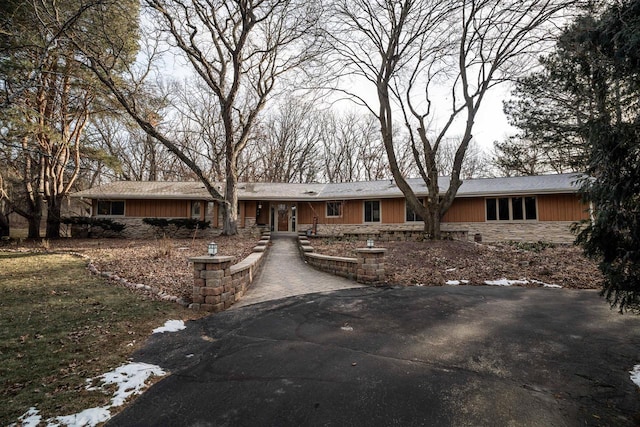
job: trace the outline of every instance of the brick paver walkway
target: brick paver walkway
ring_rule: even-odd
[[[293,296],[319,292],[331,291],[343,289],[363,287],[360,283],[319,271],[307,265],[302,259],[297,248],[296,235],[287,234],[283,235],[272,234],[271,239],[272,245],[269,250],[267,257],[258,276],[242,299],[232,306],[232,308]]]

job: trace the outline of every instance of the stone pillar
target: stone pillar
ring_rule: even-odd
[[[217,312],[222,311],[231,306],[234,301],[234,293],[230,268],[235,257],[231,256],[201,256],[188,259],[194,264],[194,277],[193,300],[192,308],[212,312]]]
[[[381,285],[385,283],[386,275],[384,267],[384,257],[387,250],[386,248],[360,248],[356,250],[357,252],[357,258],[358,262],[357,266],[356,277],[357,282],[372,285]]]

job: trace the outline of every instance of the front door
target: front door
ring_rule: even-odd
[[[278,209],[278,222],[277,231],[281,231],[285,232],[289,231],[289,210],[287,204],[279,204]]]

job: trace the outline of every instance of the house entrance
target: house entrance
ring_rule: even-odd
[[[296,231],[296,205],[291,203],[280,203],[271,206],[271,231],[288,232]]]

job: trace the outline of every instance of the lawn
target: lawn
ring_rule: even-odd
[[[85,260],[69,255],[38,253],[16,253],[0,252],[0,402],[0,425],[7,425],[14,422],[31,407],[36,406],[43,418],[72,414],[88,408],[107,404],[110,398],[102,392],[85,390],[86,379],[96,377],[123,364],[134,351],[141,346],[154,328],[163,325],[166,320],[195,318],[199,315],[174,303],[154,301],[88,273]]]

